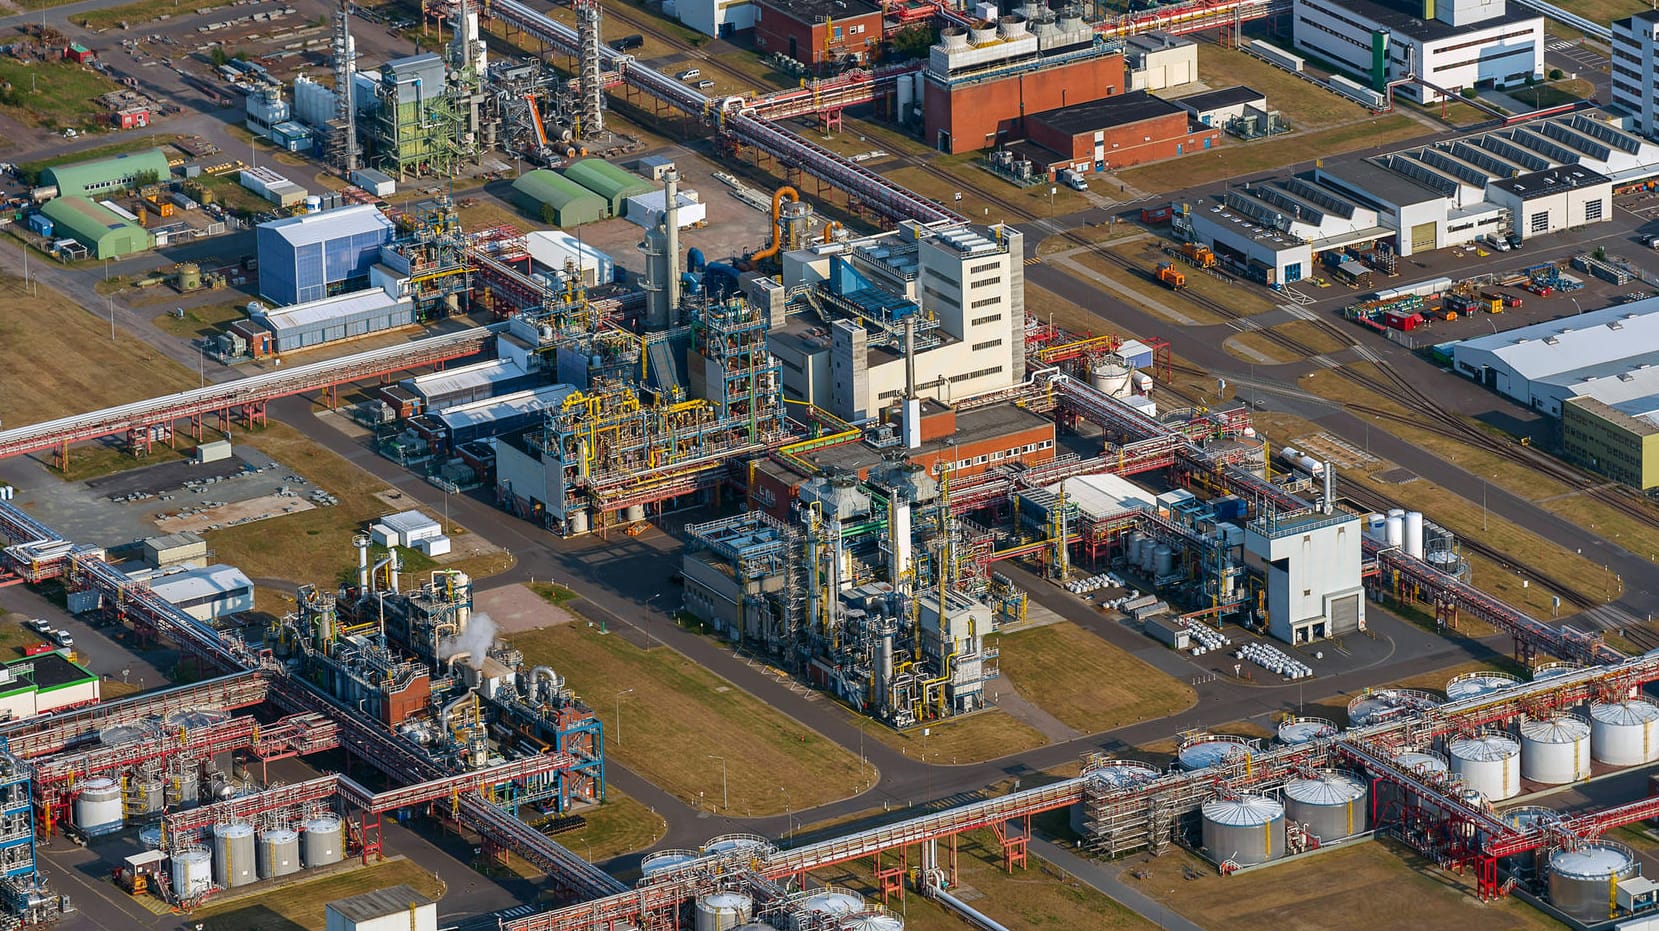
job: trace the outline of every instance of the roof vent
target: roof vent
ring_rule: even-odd
[[[1557,345],[1560,341],[1558,336],[1549,336],[1544,338],[1544,342],[1548,345]]]

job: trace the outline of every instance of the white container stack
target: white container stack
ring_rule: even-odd
[[[1310,667],[1298,660],[1292,658],[1275,647],[1255,642],[1241,644],[1234,654],[1235,659],[1245,660],[1268,671],[1278,674],[1290,680],[1297,680],[1311,677],[1315,674]]]

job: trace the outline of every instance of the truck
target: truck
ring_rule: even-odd
[[[1185,286],[1185,278],[1184,273],[1177,269],[1169,262],[1162,262],[1157,265],[1154,275],[1155,279],[1172,290],[1182,290]]]

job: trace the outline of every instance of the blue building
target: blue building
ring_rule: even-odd
[[[394,224],[371,205],[358,205],[263,223],[257,229],[260,296],[278,306],[310,302],[366,284],[370,268],[379,261],[379,249],[393,240]]]

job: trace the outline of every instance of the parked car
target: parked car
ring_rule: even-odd
[[[72,636],[68,631],[59,629],[52,631],[49,637],[56,644],[61,647],[71,647],[75,644]]]
[[[677,80],[684,82],[688,82],[701,76],[700,68],[690,68],[681,72],[676,75]]]
[[[37,633],[44,634],[52,629],[50,622],[40,618],[35,618],[24,622],[24,626]]]

